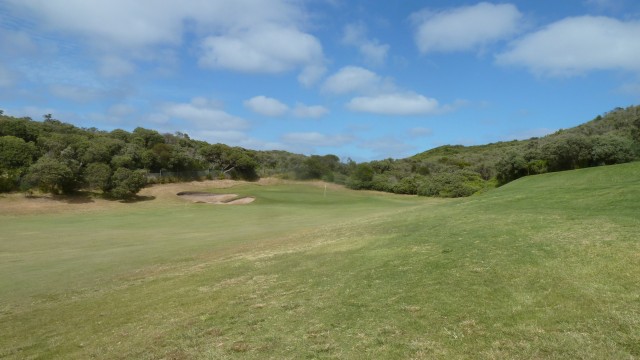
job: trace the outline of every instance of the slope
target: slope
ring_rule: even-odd
[[[45,291],[36,299],[26,296],[20,307],[5,307],[0,319],[0,333],[12,335],[0,338],[0,355],[9,358],[45,357],[84,358],[399,358],[486,359],[497,358],[632,358],[640,356],[640,217],[640,162],[527,177],[487,193],[463,199],[435,200],[336,190],[335,206],[327,205],[317,187],[301,185],[234,189],[234,193],[253,192],[259,199],[246,207],[201,208],[191,204],[181,214],[181,221],[210,218],[223,213],[224,224],[262,219],[259,227],[267,232],[233,229],[211,238],[211,229],[201,222],[185,239],[186,230],[173,230],[159,242],[137,240],[132,252],[159,251],[156,247],[171,247],[156,264],[136,260],[108,283],[98,282],[47,297]],[[162,235],[170,213],[139,207],[133,219],[142,229],[121,229],[118,235],[126,238],[145,231],[143,224],[154,219],[147,231]],[[72,223],[58,216],[56,230],[60,235]],[[28,220],[15,216],[12,225]],[[29,263],[29,257],[13,260]],[[110,254],[108,247],[96,252]],[[88,262],[86,271],[95,273]],[[276,211],[281,215],[266,219]],[[185,240],[187,247],[176,245]]]

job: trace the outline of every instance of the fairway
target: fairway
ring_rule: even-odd
[[[209,182],[155,186],[142,190],[140,202],[122,203],[87,198],[76,201],[25,199],[12,195],[0,199],[0,358],[131,359],[206,359],[395,358],[399,359],[640,358],[640,163],[627,164],[526,177],[486,193],[462,199],[438,199],[349,190],[331,184],[272,181],[253,183]],[[192,202],[175,194],[188,191],[256,198],[252,203],[232,206]]]

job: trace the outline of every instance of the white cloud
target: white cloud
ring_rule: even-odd
[[[359,147],[373,151],[375,159],[390,158],[404,158],[411,155],[411,152],[416,152],[416,147],[394,137],[389,136],[362,142]]]
[[[417,138],[421,137],[425,137],[433,135],[433,130],[428,128],[420,127],[416,127],[415,128],[411,128],[408,132],[410,137]]]
[[[244,72],[276,73],[297,69],[304,69],[300,81],[307,86],[318,79],[325,60],[320,42],[314,37],[303,30],[307,16],[300,4],[287,0],[211,0],[207,1],[195,0],[169,1],[143,0],[134,1],[124,0],[98,1],[72,0],[7,0],[7,9],[12,16],[30,18],[38,31],[69,35],[81,40],[100,55],[119,56],[121,61],[102,60],[100,71],[106,76],[125,75],[131,72],[130,59],[149,61],[162,61],[167,48],[176,48],[183,45],[184,40],[192,40],[200,43],[201,52],[199,62],[203,67],[227,69]]]
[[[302,14],[298,8],[285,0],[274,0],[267,2],[260,0],[236,0],[232,2],[225,0],[211,0],[207,1],[193,0],[171,1],[141,0],[136,1],[122,0],[98,1],[72,0],[8,0],[14,11],[26,13],[49,29],[77,34],[97,43],[106,41],[108,46],[120,46],[130,48],[162,44],[180,44],[184,32],[225,31],[233,27],[241,28],[268,22],[294,24]]]
[[[18,56],[24,54],[34,53],[37,51],[37,47],[29,35],[24,32],[18,31],[13,31],[6,29],[0,29],[0,50],[6,55]]]
[[[239,146],[244,148],[260,150],[286,150],[287,146],[279,142],[265,141],[253,137],[242,131],[229,130],[225,131],[196,130],[187,132],[191,138],[206,141],[210,143],[222,143],[231,146]]]
[[[288,106],[284,104],[276,99],[267,97],[260,95],[262,96],[256,96],[248,100],[244,101],[244,105],[251,110],[256,113],[266,116],[273,117],[277,117],[285,115],[289,110]]]
[[[247,134],[241,131],[230,130],[222,131],[217,131],[201,130],[197,131],[190,135],[207,141],[211,143],[238,144],[246,140],[247,138]]]
[[[111,116],[118,117],[122,117],[130,115],[134,113],[135,113],[136,109],[133,107],[129,105],[125,104],[116,104],[111,106],[108,110],[108,114]]]
[[[317,132],[297,132],[295,133],[288,133],[283,135],[282,139],[285,143],[296,144],[301,144],[307,146],[338,146],[346,144],[354,140],[351,136],[338,134],[336,135],[328,135]]]
[[[105,95],[105,93],[94,88],[64,84],[54,84],[49,86],[49,90],[54,96],[65,99],[70,100],[77,102],[88,102],[99,98]]]
[[[334,94],[344,94],[353,93],[366,95],[353,98],[345,106],[352,111],[388,115],[398,115],[402,116],[431,114],[455,109],[455,105],[439,106],[437,100],[409,91],[405,91],[397,87],[391,79],[384,79],[372,71],[359,67],[347,66],[328,78],[322,86],[322,91]]]
[[[342,42],[349,45],[356,45],[364,41],[366,37],[367,30],[363,23],[357,23],[353,24],[349,24],[344,27]]]
[[[519,25],[523,16],[513,4],[494,4],[483,2],[475,5],[459,7],[439,12],[425,11],[413,14],[412,18],[416,24],[415,41],[421,53],[467,51],[501,40],[508,38],[518,32]]]
[[[618,91],[624,94],[628,94],[636,96],[640,95],[640,82],[629,82],[622,85],[618,88]]]
[[[611,18],[605,17],[582,16],[568,18],[555,22],[536,32],[527,35],[515,41],[510,50],[498,55],[496,59],[497,63],[504,65],[520,65],[528,68],[536,74],[554,76],[572,76],[595,70],[604,70],[615,69],[632,71],[636,72],[640,71],[640,22],[634,21],[626,22]]]
[[[177,119],[184,121],[201,129],[205,130],[216,131],[241,130],[249,127],[249,123],[245,120],[239,117],[231,115],[222,110],[219,103],[201,98],[194,98],[191,103],[183,103],[169,104],[165,106],[161,115],[165,117]]]
[[[350,66],[342,68],[335,74],[326,79],[322,87],[322,91],[334,94],[342,94],[358,92],[370,92],[371,90],[380,88],[383,83],[383,79],[375,73],[369,70],[360,67]]]
[[[298,81],[304,86],[309,87],[313,85],[319,81],[326,72],[327,70],[324,65],[312,64],[313,65],[308,65],[304,67],[302,71],[298,77]]]
[[[204,67],[228,69],[243,72],[279,73],[306,66],[320,64],[324,61],[322,47],[317,39],[313,36],[302,32],[295,28],[270,24],[220,36],[209,36],[202,41],[202,55],[199,60],[199,64]],[[307,73],[307,78],[311,77]]]
[[[99,71],[102,76],[107,77],[120,77],[129,75],[135,72],[135,66],[130,62],[119,57],[115,56],[107,56],[100,60],[101,62]]]
[[[5,67],[1,64],[0,65],[0,87],[11,87],[15,82],[15,75]]]
[[[436,113],[440,109],[437,100],[418,94],[417,93],[393,93],[373,96],[355,97],[346,105],[349,110],[360,112],[365,112],[386,115],[399,115],[403,116],[412,115],[423,115]]]
[[[299,102],[292,111],[293,115],[299,118],[319,118],[324,116],[329,113],[329,109],[323,106],[318,105],[308,106]]]
[[[378,66],[384,64],[386,60],[390,46],[387,44],[382,44],[376,39],[369,39],[366,37],[367,31],[366,27],[360,23],[355,24],[350,24],[345,27],[342,41],[346,44],[357,47],[360,53],[363,57],[366,63],[373,66]]]
[[[385,63],[390,46],[386,44],[379,44],[376,42],[370,42],[360,45],[359,49],[365,60],[365,62],[374,66],[378,66]]]

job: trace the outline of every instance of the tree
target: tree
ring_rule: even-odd
[[[372,178],[370,187],[372,190],[388,192],[394,192],[394,187],[398,184],[398,180],[395,176],[388,173],[384,173],[382,174],[374,174],[373,178]]]
[[[38,130],[33,123],[25,119],[17,119],[8,117],[0,118],[0,136],[14,136],[22,139],[27,142],[35,142],[38,137]]]
[[[352,173],[350,177],[347,182],[347,187],[354,189],[370,189],[374,174],[374,169],[368,164],[364,163],[362,164],[358,164]]]
[[[258,177],[255,170],[257,166],[256,160],[248,155],[244,149],[236,147],[232,147],[222,144],[207,145],[199,148],[199,153],[210,165],[212,169],[215,169],[227,174],[248,180],[253,180]]]
[[[171,159],[173,150],[173,146],[163,143],[156,143],[151,149],[155,156],[155,158],[160,169],[168,169],[171,167],[169,163]]]
[[[323,179],[327,180],[333,177],[333,171],[339,162],[339,158],[334,155],[326,155],[324,156],[312,155],[304,161],[301,167],[297,169],[297,177],[301,179]]]
[[[504,184],[524,176],[528,175],[528,169],[527,162],[521,154],[516,151],[512,151],[504,155],[496,164],[497,179],[500,184]]]
[[[404,177],[393,187],[393,192],[399,194],[417,194],[418,188],[425,182],[425,177],[421,175],[416,174],[412,174],[412,175]]]
[[[49,156],[43,156],[34,164],[30,166],[26,175],[23,180],[23,188],[28,189],[37,188],[42,191],[55,194],[66,193],[70,193],[78,189],[79,183],[73,170],[62,160]]]
[[[123,148],[125,144],[123,141],[103,136],[99,136],[90,141],[81,159],[83,163],[89,164],[90,163],[107,163],[111,161],[112,157],[116,154]]]
[[[86,185],[89,189],[94,190],[98,189],[106,193],[110,190],[111,186],[111,181],[112,171],[110,166],[104,163],[90,163],[84,171],[84,181]]]
[[[29,165],[32,163],[37,151],[34,144],[30,142],[26,143],[23,139],[12,136],[2,136],[0,139],[0,192],[7,192],[17,190],[20,178],[26,171]]]
[[[126,199],[135,196],[147,183],[145,174],[147,173],[143,170],[135,170],[135,171],[125,168],[119,168],[112,174],[111,181],[112,187],[110,191],[111,196],[118,199]]]
[[[560,171],[588,167],[592,158],[592,144],[590,138],[581,134],[563,134],[554,138],[543,146],[541,150],[543,159],[547,161],[548,165],[550,171]]]
[[[35,146],[32,142],[27,143],[23,139],[13,136],[2,136],[0,139],[0,170],[5,169],[16,169],[28,167],[32,163],[37,151]]]
[[[165,143],[165,138],[158,132],[154,130],[145,129],[138,126],[133,132],[134,141],[138,143],[143,147],[149,149],[153,148],[156,144]]]
[[[429,177],[418,189],[418,194],[425,196],[448,197],[465,197],[473,194],[485,187],[485,183],[482,179],[479,174],[466,169],[462,169],[449,173],[440,173]]]
[[[604,136],[599,136],[594,138],[592,153],[592,160],[594,165],[608,165],[628,162],[634,159],[633,148],[633,142],[628,139],[613,135],[606,135]]]

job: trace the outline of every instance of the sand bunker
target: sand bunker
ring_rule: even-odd
[[[217,194],[202,192],[191,192],[188,191],[184,192],[177,193],[177,195],[184,199],[191,201],[195,203],[203,203],[225,205],[236,205],[247,204],[252,202],[256,199],[253,197],[240,197],[236,194]]]

